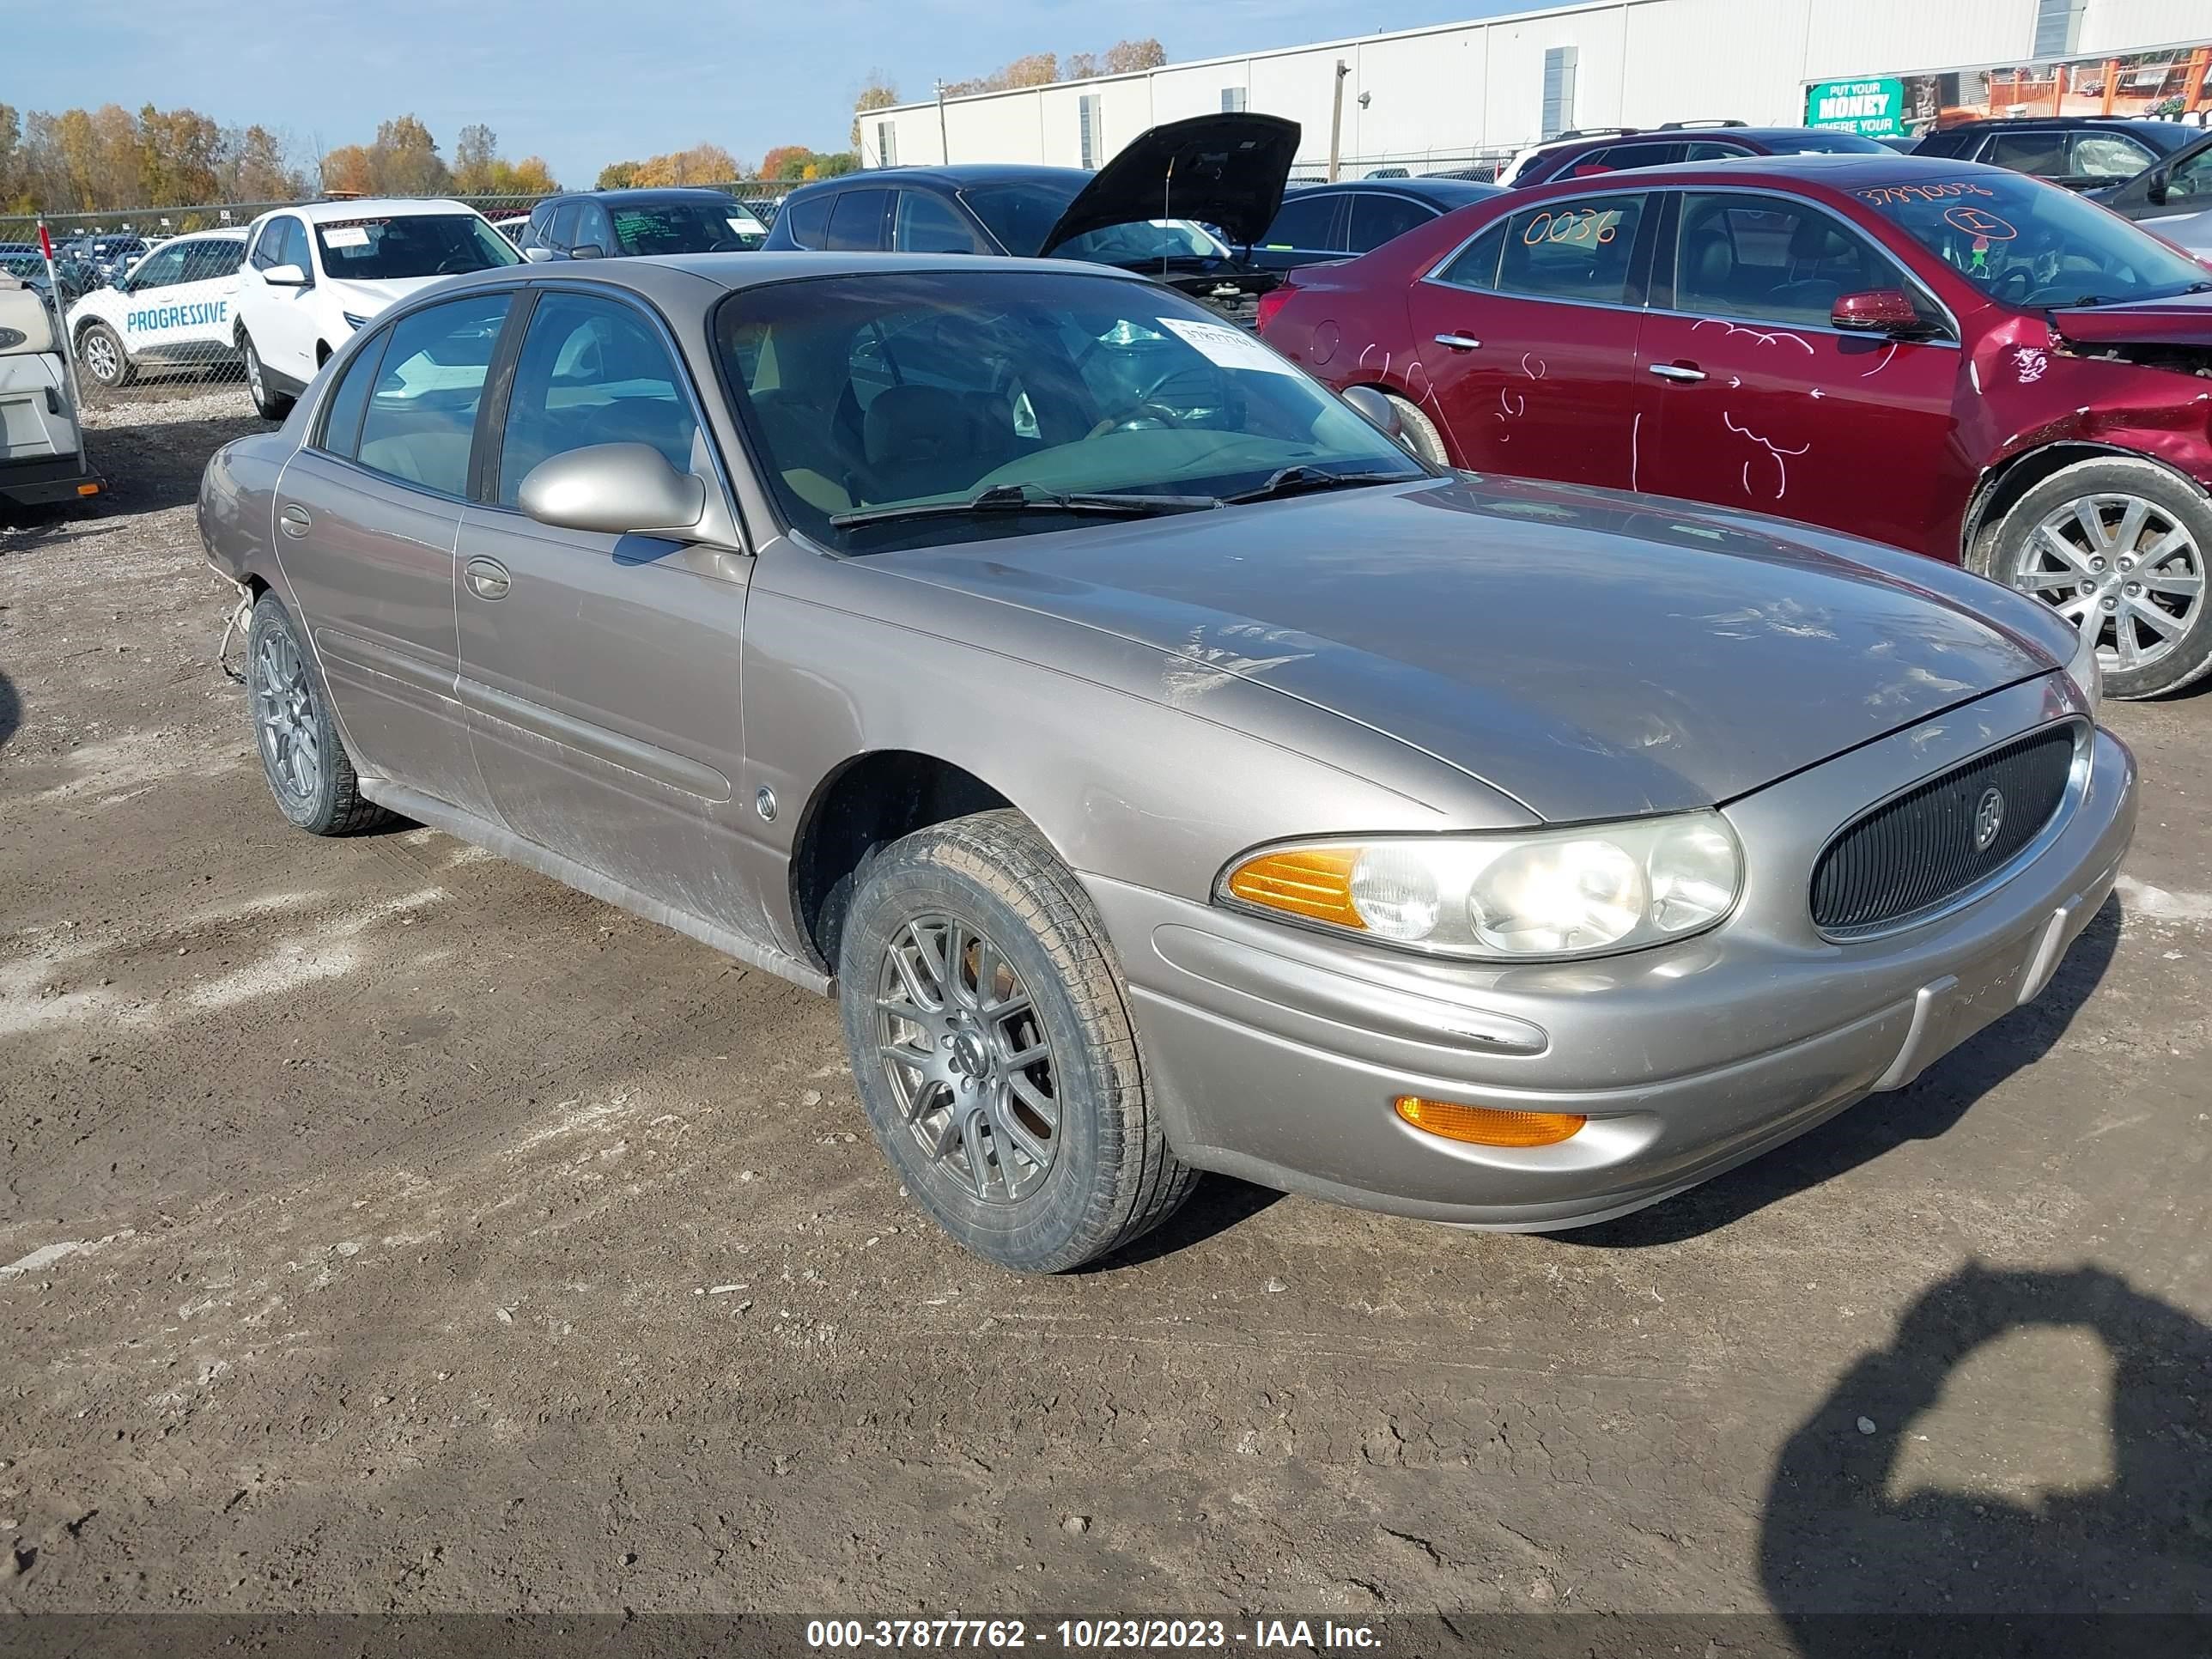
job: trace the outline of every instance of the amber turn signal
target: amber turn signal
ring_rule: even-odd
[[[76,489],[76,493],[82,497],[99,494],[100,487],[98,483],[80,483]]]
[[[1533,1147],[1562,1143],[1579,1132],[1588,1121],[1585,1115],[1499,1110],[1403,1095],[1393,1103],[1397,1115],[1417,1128],[1445,1139],[1472,1144],[1505,1147]]]
[[[1358,848],[1310,848],[1260,854],[1238,867],[1227,879],[1227,892],[1244,902],[1293,915],[1364,931],[1365,925],[1352,899],[1351,877],[1360,854]]]

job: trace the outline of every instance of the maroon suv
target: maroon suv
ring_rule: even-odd
[[[1261,305],[1264,337],[1339,390],[1369,386],[1390,398],[1411,446],[1448,465],[1689,498],[1830,526],[1959,563],[2044,599],[2096,641],[2111,690],[2124,697],[2172,690],[2212,669],[2204,583],[2212,538],[2212,271],[2118,216],[2059,187],[2001,169],[1882,153],[1689,166],[1540,186],[1459,210],[1350,262],[1298,270]],[[1820,626],[1804,617],[1748,619],[1746,626]]]

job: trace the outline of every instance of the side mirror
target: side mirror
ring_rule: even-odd
[[[297,288],[303,288],[309,285],[308,275],[296,264],[280,264],[265,269],[262,273],[264,282],[269,285]]]
[[[1902,290],[1886,289],[1845,294],[1837,298],[1832,308],[1831,325],[1838,330],[1880,333],[1915,332],[1924,326],[1911,297]]]
[[[599,245],[592,243],[580,243],[569,250],[569,258],[576,259],[599,258],[607,257],[606,250]]]
[[[2170,171],[2163,165],[2153,168],[2145,180],[2145,198],[2151,205],[2164,206],[2168,199],[2170,186]]]
[[[1402,441],[1403,425],[1395,408],[1386,396],[1371,387],[1363,386],[1348,388],[1340,394],[1343,402],[1394,441]]]
[[[591,446],[562,453],[540,464],[525,477],[519,494],[519,507],[529,518],[552,526],[613,534],[672,534],[696,529],[706,511],[707,485],[696,477],[677,471],[658,451],[645,444],[624,442]]]
[[[533,244],[524,247],[520,250],[526,262],[539,263],[550,261],[556,257],[553,249],[541,245]]]

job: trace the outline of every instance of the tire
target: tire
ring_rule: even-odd
[[[1395,393],[1384,394],[1397,414],[1402,428],[1401,441],[1409,451],[1436,466],[1449,469],[1454,465],[1445,449],[1442,434],[1430,417],[1410,401]]]
[[[106,323],[96,321],[82,329],[77,338],[77,360],[90,379],[105,389],[114,390],[131,385],[137,374],[121,339]]]
[[[1066,1272],[1127,1245],[1170,1216],[1194,1188],[1197,1175],[1170,1150],[1148,1096],[1136,1040],[1103,927],[1082,887],[1019,813],[994,810],[924,830],[896,842],[865,865],[842,935],[838,964],[843,1030],[859,1091],[877,1140],[901,1180],[944,1230],[968,1249],[1016,1273]],[[886,1058],[887,1045],[911,1059]]]
[[[240,333],[240,343],[245,377],[257,412],[265,420],[280,423],[289,414],[295,403],[294,397],[273,391],[269,386],[266,372],[250,334]]]
[[[326,690],[290,615],[273,593],[264,593],[253,608],[246,642],[246,691],[254,740],[272,796],[289,822],[313,835],[335,836],[356,834],[383,825],[393,816],[361,794],[359,781],[331,716]]]
[[[2177,475],[2148,460],[2114,456],[2069,465],[2027,492],[2009,511],[1977,561],[1982,574],[2051,603],[2078,627],[2096,629],[2104,689],[2118,700],[2140,699],[2175,692],[2212,672],[2212,605],[2205,588],[2212,561],[2212,500]]]

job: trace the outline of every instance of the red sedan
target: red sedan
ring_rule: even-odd
[[[1680,497],[1802,520],[1964,564],[2047,600],[2097,640],[2109,688],[2120,697],[2169,692],[2212,670],[2212,623],[2204,591],[2212,536],[2212,271],[2122,219],[2065,191],[2000,169],[1905,156],[1850,155],[1713,162],[1555,184],[1468,206],[1350,262],[1300,269],[1261,306],[1264,337],[1338,390],[1369,386],[1391,398],[1411,446],[1442,464]]]

